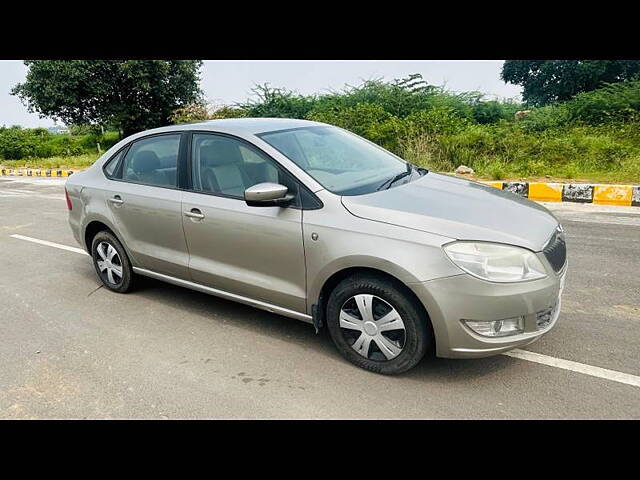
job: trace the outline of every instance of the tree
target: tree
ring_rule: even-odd
[[[505,82],[523,86],[523,100],[530,106],[540,106],[569,99],[579,93],[590,91],[603,87],[607,83],[613,83],[632,79],[640,73],[640,61],[632,60],[506,60],[502,68],[501,77]]]
[[[199,84],[199,72],[202,62],[198,60],[116,60],[38,60],[24,62],[29,69],[25,82],[16,85],[10,92],[20,98],[30,111],[39,113],[41,117],[51,117],[70,125],[90,124],[95,125],[111,124],[117,126],[125,136],[143,130],[168,124],[172,113],[175,109],[199,99],[201,95]]]

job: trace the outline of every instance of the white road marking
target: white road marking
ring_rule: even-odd
[[[19,197],[52,199],[57,200],[64,201],[64,194],[56,194],[52,193],[48,194],[36,191],[17,189],[0,189],[0,198],[14,198]]]
[[[603,215],[593,213],[591,214],[579,214],[571,215],[559,214],[557,215],[562,222],[569,221],[573,222],[606,224],[613,225],[640,226],[640,216],[636,217],[629,216],[625,217],[623,216]]]
[[[634,243],[640,243],[640,238],[636,239],[632,239],[627,237],[603,237],[598,235],[597,238],[599,241],[618,242],[624,242],[625,244]],[[565,237],[571,239],[584,239],[584,235],[571,235],[565,233]]]
[[[635,215],[640,216],[640,208],[632,206],[606,205],[587,203],[565,202],[535,202],[543,205],[548,209],[555,212],[582,213],[590,214],[597,213],[609,213],[631,215]]]
[[[538,202],[553,212],[562,222],[567,221],[587,223],[593,223],[630,226],[640,226],[640,207],[627,206],[614,206],[582,203],[564,202],[551,203],[545,202]]]
[[[17,194],[32,194],[36,192],[34,192],[29,190],[17,189],[10,189],[8,190],[4,190],[5,193],[10,194],[14,193]]]
[[[0,193],[0,198],[14,198],[18,197],[25,198],[23,197],[32,198],[43,198],[49,200],[59,200],[64,203],[64,197],[60,197],[59,195],[50,194],[52,195],[38,194],[29,194],[31,195],[23,194],[12,194]]]
[[[637,387],[640,387],[640,377],[633,375],[603,368],[553,357],[529,351],[516,349],[502,354],[504,355],[532,362],[567,370],[609,380]]]
[[[35,184],[43,186],[52,185],[64,185],[68,177],[28,177],[23,176],[19,177],[0,177],[0,182],[6,183],[11,182],[31,184]]]
[[[558,368],[600,378],[637,387],[640,387],[640,377],[638,376],[594,366],[553,357],[533,352],[517,349],[501,354],[515,358]],[[43,245],[86,255],[89,254],[82,249],[17,234],[12,234],[11,237]]]
[[[14,238],[31,242],[60,249],[69,251],[81,254],[88,255],[86,251],[82,249],[44,240],[42,240],[30,237],[16,234],[9,235]]]

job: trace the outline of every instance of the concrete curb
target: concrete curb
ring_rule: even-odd
[[[640,186],[626,185],[590,184],[549,183],[541,182],[481,182],[486,184],[536,201],[589,203],[606,205],[625,206],[640,206]]]
[[[2,168],[4,169],[0,169],[0,176],[22,176],[45,177],[67,177],[73,174],[75,172],[73,170],[51,169],[32,169],[28,168],[12,169],[6,169]]]

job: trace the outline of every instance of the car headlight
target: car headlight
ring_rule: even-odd
[[[534,253],[526,249],[507,245],[483,242],[473,242],[462,241],[451,243],[444,246],[444,251],[454,264],[471,275],[486,280],[494,282],[516,282],[540,279],[546,276],[545,268]]]

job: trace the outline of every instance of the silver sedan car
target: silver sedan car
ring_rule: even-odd
[[[435,173],[413,165],[348,131],[321,123],[298,120],[257,118],[218,120],[159,128],[139,133],[117,143],[89,169],[71,176],[66,184],[69,221],[76,240],[91,254],[97,275],[109,290],[123,293],[131,291],[138,274],[246,304],[312,324],[317,329],[326,326],[339,352],[349,361],[365,369],[386,374],[400,373],[414,367],[427,352],[441,357],[462,358],[489,356],[531,343],[550,330],[558,319],[566,265],[565,238],[559,221],[543,206],[503,191],[474,182]]]

